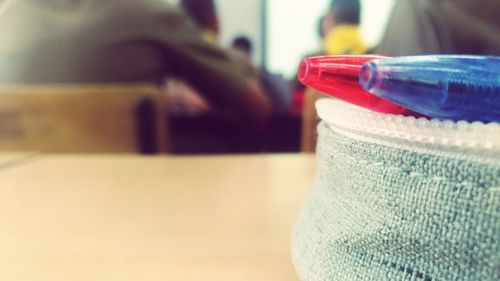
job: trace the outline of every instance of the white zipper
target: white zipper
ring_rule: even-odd
[[[335,99],[324,98],[316,101],[316,107],[320,118],[328,124],[331,129],[342,135],[362,141],[399,148],[411,150],[416,152],[474,160],[500,165],[500,123],[490,123],[458,121],[418,118],[407,116],[386,114],[375,112]]]

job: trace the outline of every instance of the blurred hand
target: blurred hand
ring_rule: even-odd
[[[167,80],[165,87],[165,91],[170,109],[175,113],[192,114],[197,114],[195,115],[211,112],[212,108],[202,95],[189,85],[181,80],[171,78]]]
[[[250,80],[248,84],[248,94],[243,97],[243,103],[245,104],[244,109],[241,113],[245,118],[252,120],[252,123],[256,124],[259,127],[261,127],[269,117],[271,113],[271,103],[270,101],[263,91],[258,81],[259,80]]]

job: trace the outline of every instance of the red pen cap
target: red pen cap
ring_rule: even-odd
[[[339,98],[343,100],[371,110],[384,113],[401,114],[407,110],[405,108],[376,96],[362,89],[359,83],[359,77],[363,63],[376,59],[382,59],[387,57],[373,55],[344,55],[340,56],[326,56],[312,57],[304,59],[299,66],[298,77],[299,81],[305,85],[312,88],[329,95]]]

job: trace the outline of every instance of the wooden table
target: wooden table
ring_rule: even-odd
[[[23,165],[29,162],[35,157],[37,156],[37,153],[31,152],[1,152],[0,155],[0,171],[13,168],[17,166]]]
[[[314,157],[310,155],[280,155],[192,157],[88,156],[35,155],[21,164],[0,170],[0,280],[71,280],[257,280],[296,280],[289,251],[292,226],[300,206],[311,184],[314,168]]]

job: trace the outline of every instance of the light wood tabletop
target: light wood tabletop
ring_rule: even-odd
[[[11,169],[15,167],[29,163],[31,160],[37,156],[37,153],[33,152],[0,152],[0,171]]]
[[[25,164],[0,171],[0,280],[72,280],[120,280],[297,280],[291,263],[290,250],[290,236],[295,218],[312,182],[314,170],[314,156],[305,154],[284,155],[173,157],[169,156],[153,157],[97,155],[38,155]]]
[[[0,152],[0,164],[14,161],[18,159],[26,157],[27,155],[31,155],[33,153],[19,152]]]

